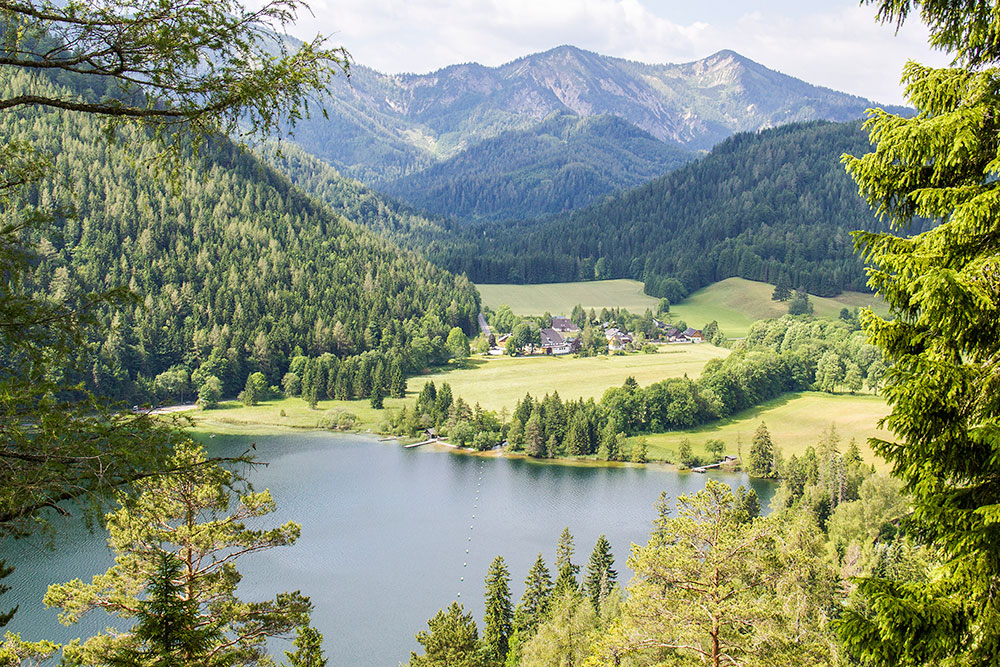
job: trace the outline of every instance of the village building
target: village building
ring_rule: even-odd
[[[578,326],[568,318],[560,316],[554,316],[551,320],[551,329],[552,329],[563,334],[576,334],[580,332],[580,330]]]
[[[669,327],[664,334],[665,337],[668,342],[687,342],[688,340],[684,335],[684,333],[679,330],[675,327]]]
[[[692,342],[698,343],[703,342],[703,335],[702,330],[694,329],[690,327],[684,331],[684,336],[688,338]]]
[[[541,347],[545,354],[553,354],[558,355],[570,353],[571,349],[570,345],[561,334],[561,333],[552,328],[547,328],[540,331]]]

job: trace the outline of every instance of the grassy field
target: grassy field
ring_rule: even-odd
[[[553,314],[569,314],[578,302],[585,308],[621,307],[640,315],[647,308],[656,309],[659,300],[642,294],[642,282],[623,279],[619,280],[532,285],[478,285],[483,303],[493,308],[503,303],[509,304],[516,315],[539,315],[547,311]],[[787,313],[787,304],[771,300],[773,285],[736,278],[729,278],[694,292],[682,302],[671,306],[671,316],[674,321],[683,320],[690,326],[700,328],[712,320],[718,321],[722,331],[731,337],[743,337],[755,320],[779,317]],[[871,295],[855,292],[845,292],[835,298],[810,297],[817,315],[823,317],[837,317],[842,309],[868,306],[883,314],[888,310]]]
[[[319,429],[324,418],[329,413],[349,412],[356,416],[357,420],[352,430],[376,430],[390,410],[397,409],[407,403],[412,403],[412,399],[384,399],[385,410],[379,411],[371,408],[368,400],[346,401],[323,400],[318,403],[315,409],[310,408],[306,401],[300,398],[283,398],[263,402],[250,408],[236,401],[222,402],[218,408],[210,410],[193,410],[181,413],[185,417],[193,419],[195,424],[190,430],[203,433],[242,434],[279,433],[295,429]]]
[[[692,293],[686,300],[670,308],[673,320],[681,319],[698,329],[713,320],[717,320],[722,331],[731,337],[743,337],[753,322],[761,319],[776,318],[787,314],[787,303],[772,301],[771,296],[774,288],[770,284],[735,278],[729,278]],[[842,308],[871,307],[883,315],[888,311],[882,301],[877,301],[872,295],[855,292],[845,292],[833,298],[810,296],[816,316],[837,318]]]
[[[727,453],[736,454],[740,441],[743,455],[747,456],[754,433],[762,421],[766,424],[775,445],[785,457],[802,454],[808,446],[817,444],[822,432],[834,424],[841,438],[841,451],[845,451],[851,437],[857,438],[864,459],[882,470],[886,469],[885,463],[874,455],[867,445],[867,438],[875,436],[889,439],[890,433],[877,429],[876,422],[888,413],[888,407],[880,397],[869,395],[834,395],[817,392],[803,392],[790,394],[709,426],[690,430],[645,436],[649,449],[650,458],[675,460],[677,447],[682,439],[689,439],[694,453],[705,456],[704,443],[711,438],[725,441]]]
[[[569,315],[575,305],[579,304],[587,310],[618,307],[640,314],[648,307],[655,312],[659,300],[644,294],[642,282],[623,279],[599,281],[524,285],[502,284],[477,284],[483,304],[494,309],[502,304],[508,304],[516,315],[541,315],[546,312],[556,315]]]
[[[706,344],[681,344],[677,345],[660,345],[658,353],[575,358],[569,356],[512,358],[504,356],[472,359],[465,368],[409,378],[408,391],[419,392],[425,382],[432,380],[438,385],[448,382],[456,396],[460,396],[472,405],[478,402],[486,409],[514,408],[517,401],[529,392],[537,398],[557,390],[563,399],[590,398],[599,399],[608,387],[621,385],[628,376],[633,376],[642,387],[665,378],[682,376],[697,377],[708,360],[728,355],[729,351]]]

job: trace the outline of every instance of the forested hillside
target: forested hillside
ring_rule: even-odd
[[[704,158],[642,186],[608,198],[585,209],[541,222],[530,221],[506,226],[484,225],[470,230],[467,239],[479,244],[476,253],[463,248],[434,257],[440,264],[480,282],[526,283],[626,277],[645,281],[647,293],[676,300],[695,289],[731,276],[775,283],[784,275],[793,287],[801,287],[816,295],[833,295],[844,289],[864,290],[866,280],[860,258],[854,253],[850,231],[875,228],[878,223],[839,162],[842,153],[863,154],[869,147],[859,123],[814,123],[789,125],[757,133],[743,133],[726,140]]]
[[[461,220],[527,218],[577,209],[606,194],[646,182],[694,159],[695,154],[657,139],[650,134],[615,116],[581,116],[555,112],[538,125],[525,130],[511,131],[473,145],[452,158],[405,177],[380,186],[380,190],[431,214],[456,217]]]
[[[408,345],[435,350],[454,325],[472,331],[479,300],[473,286],[345,220],[302,193],[274,169],[223,140],[204,145],[198,158],[187,155],[175,176],[148,168],[158,149],[141,135],[131,134],[108,146],[98,120],[55,112],[28,112],[0,117],[0,133],[11,139],[29,138],[39,150],[52,156],[56,173],[33,189],[32,201],[43,210],[58,210],[53,224],[37,227],[39,253],[33,275],[36,287],[58,299],[80,293],[127,285],[139,302],[104,316],[105,337],[80,353],[90,371],[85,381],[103,394],[148,399],[156,376],[171,369],[182,375],[199,368],[218,376],[226,393],[238,392],[250,372],[262,371],[270,384],[278,384],[294,354],[347,356],[378,349],[389,363],[406,366]],[[7,70],[3,81],[4,93],[49,85]]]
[[[584,116],[613,115],[669,144],[704,151],[736,132],[760,129],[791,122],[825,119],[843,122],[859,118],[875,102],[811,84],[777,72],[729,50],[686,64],[645,64],[597,54],[567,44],[539,53],[530,54],[495,68],[475,63],[456,64],[427,74],[384,74],[363,66],[353,67],[351,78],[334,82],[330,96],[323,101],[327,116],[315,115],[299,124],[297,142],[347,175],[378,186],[421,170],[506,131],[530,129],[554,112]]]

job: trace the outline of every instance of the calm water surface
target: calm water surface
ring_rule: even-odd
[[[604,532],[614,548],[620,580],[626,583],[631,574],[624,565],[631,542],[646,542],[657,496],[665,489],[672,497],[699,490],[710,476],[735,486],[747,482],[745,476],[725,473],[693,474],[652,467],[585,467],[459,455],[424,448],[406,449],[365,436],[312,433],[274,436],[219,436],[207,442],[212,455],[238,455],[254,442],[260,459],[270,464],[251,473],[256,488],[270,488],[279,508],[268,525],[294,520],[302,524],[302,536],[295,545],[249,556],[238,562],[244,577],[239,590],[244,599],[262,599],[281,591],[301,589],[315,604],[313,623],[324,634],[330,665],[395,667],[418,648],[413,636],[437,610],[457,599],[482,623],[484,578],[492,558],[503,555],[510,570],[515,603],[522,593],[524,576],[540,551],[552,570],[557,537],[567,525],[576,542],[575,562],[585,565],[597,537]],[[55,610],[45,610],[40,601],[48,583],[89,578],[113,563],[103,536],[75,524],[62,526],[52,551],[36,540],[0,544],[0,555],[17,568],[7,581],[13,590],[0,599],[0,609],[19,603],[20,610],[8,628],[28,639],[66,640],[96,632],[109,624],[109,618],[98,611],[73,628],[60,626]],[[769,485],[754,483],[765,506],[773,491]]]

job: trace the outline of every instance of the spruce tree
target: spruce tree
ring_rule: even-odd
[[[605,535],[601,534],[597,541],[588,563],[586,576],[583,583],[583,593],[593,604],[595,611],[600,611],[600,605],[611,590],[617,579],[617,572],[613,569],[614,559],[610,544]]]
[[[540,552],[535,562],[530,569],[525,580],[525,591],[515,611],[513,625],[517,633],[530,635],[545,618],[550,605],[553,588],[553,583],[548,569]]]
[[[447,610],[441,610],[432,618],[428,620],[428,630],[417,632],[416,641],[423,647],[425,652],[421,656],[412,651],[408,667],[484,667],[483,649],[475,622],[471,614],[466,612],[463,607],[456,602],[452,602]]]
[[[532,413],[524,428],[524,432],[525,450],[528,455],[539,458],[545,456],[545,442],[543,438],[542,421],[537,407]]]
[[[566,526],[561,533],[557,545],[555,565],[557,574],[553,592],[560,594],[569,591],[578,591],[579,587],[577,577],[579,566],[572,563],[572,557],[575,551],[572,534]]]
[[[746,467],[748,474],[752,477],[768,478],[774,476],[774,448],[768,431],[764,422],[761,422],[753,437],[748,463]]]
[[[564,442],[564,447],[567,455],[572,456],[579,456],[585,454],[587,449],[587,428],[586,417],[582,411],[576,411],[571,418]]]
[[[791,298],[792,294],[788,277],[783,273],[779,278],[771,296],[772,300],[783,302],[788,300]]]
[[[389,395],[394,398],[405,398],[406,382],[402,369],[401,364],[397,358],[392,364],[390,385],[389,386]]]
[[[919,2],[880,0],[874,3],[880,20],[900,26],[912,13],[928,24],[931,44],[953,55],[953,69],[934,69],[910,61],[902,72],[908,97],[917,114],[906,118],[876,108],[866,123],[875,150],[863,156],[843,158],[863,197],[891,225],[892,233],[856,232],[855,242],[870,264],[869,284],[890,306],[890,316],[883,318],[870,311],[861,312],[862,325],[889,365],[881,392],[892,409],[885,422],[897,441],[873,440],[873,446],[903,482],[914,509],[908,521],[920,539],[932,545],[942,563],[931,580],[902,582],[890,577],[874,577],[858,583],[863,603],[842,616],[838,630],[852,656],[865,665],[951,664],[995,665],[1000,654],[1000,610],[995,585],[1000,579],[1000,538],[997,519],[1000,437],[996,361],[1000,348],[1000,295],[996,273],[1000,251],[1000,217],[997,213],[1000,95],[997,80],[1000,57],[1000,19],[995,2]],[[910,234],[909,226],[921,217],[937,224],[923,234]]]
[[[509,585],[509,573],[502,556],[497,556],[490,565],[485,581],[485,610],[483,636],[482,640],[486,659],[489,664],[500,666],[504,664],[508,652],[510,636],[512,632],[513,613]]]
[[[669,496],[665,490],[661,492],[654,506],[656,513],[656,517],[653,521],[654,529],[652,535],[661,540],[666,538],[666,531],[669,524],[669,519],[673,508]]]
[[[140,665],[151,664],[163,667],[180,667],[201,661],[214,641],[220,638],[215,626],[200,619],[197,600],[188,597],[183,584],[182,562],[174,555],[167,552],[159,552],[156,558],[156,569],[148,583],[146,600],[140,602],[136,616],[138,621],[131,632],[138,645],[132,645],[112,653],[110,662],[114,665]]]

